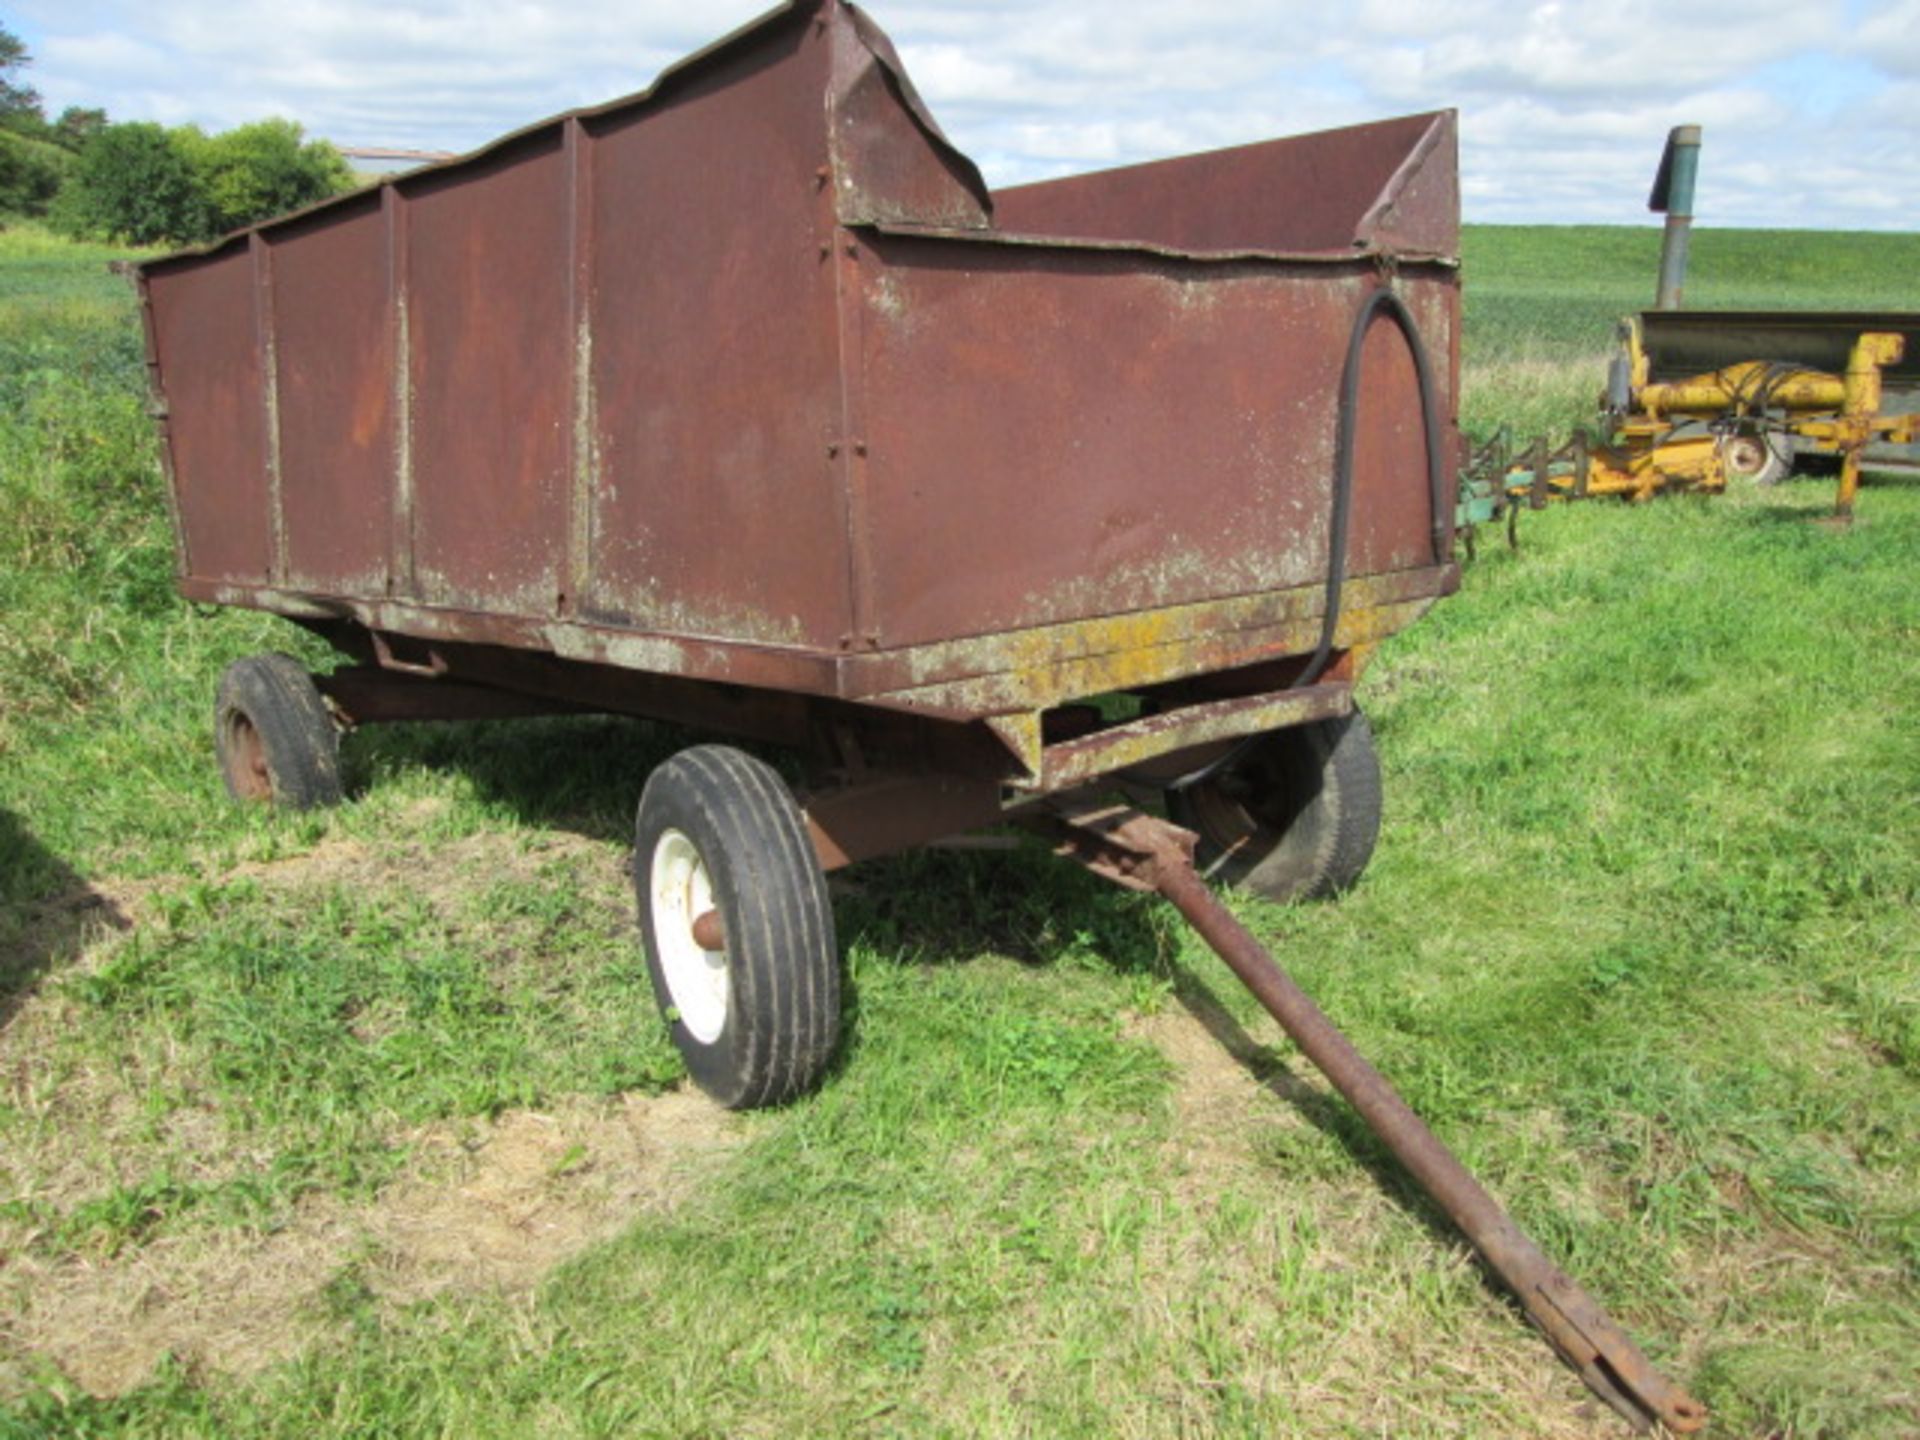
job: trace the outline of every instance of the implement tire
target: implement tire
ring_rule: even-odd
[[[769,766],[729,746],[703,745],[676,754],[650,775],[637,811],[633,875],[645,954],[656,997],[694,1082],[724,1107],[743,1109],[779,1104],[816,1084],[830,1062],[839,1038],[841,996],[837,946],[827,889],[800,810],[781,778]]]
[[[1350,714],[1275,732],[1265,737],[1227,770],[1167,797],[1171,819],[1201,835],[1198,862],[1208,877],[1241,886],[1277,902],[1333,896],[1351,887],[1366,869],[1376,844],[1381,819],[1382,791],[1379,764],[1369,723],[1357,706]]]
[[[339,766],[339,733],[331,712],[306,669],[290,656],[270,653],[244,658],[228,666],[219,685],[215,717],[215,747],[227,790],[234,800],[299,810],[339,804],[343,794]]]

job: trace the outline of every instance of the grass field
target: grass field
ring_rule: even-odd
[[[176,601],[130,306],[104,252],[0,234],[0,1435],[442,1435],[1611,1436],[1619,1433],[1312,1070],[1169,913],[1032,853],[916,855],[855,870],[837,908],[853,1006],[844,1059],[820,1093],[773,1114],[722,1115],[690,1092],[653,1013],[623,877],[632,806],[648,768],[686,741],[653,727],[596,719],[368,732],[348,742],[358,798],[318,817],[240,813],[219,792],[207,722],[221,666],[266,647],[323,659],[283,622]],[[1714,1411],[1721,1436],[1901,1437],[1920,1430],[1920,486],[1890,479],[1864,490],[1852,530],[1818,528],[1828,483],[1639,507],[1571,507],[1528,518],[1517,554],[1486,545],[1459,595],[1387,647],[1363,687],[1387,769],[1388,820],[1369,876],[1337,905],[1236,908],[1532,1233]],[[1567,426],[1598,391],[1612,321],[1650,289],[1654,231],[1499,229],[1468,233],[1470,425]],[[1700,233],[1690,297],[1700,304],[1919,306],[1920,238]]]

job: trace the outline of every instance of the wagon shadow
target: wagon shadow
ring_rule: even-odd
[[[1126,893],[1068,864],[1047,862],[1035,847],[1009,853],[915,852],[859,867],[836,911],[843,946],[857,945],[905,966],[957,966],[991,953],[1036,966],[1057,963],[1064,952],[1091,953],[1116,972],[1165,975],[1179,1004],[1253,1081],[1341,1148],[1394,1204],[1446,1246],[1457,1244],[1458,1234],[1443,1210],[1415,1183],[1353,1109],[1299,1077],[1304,1058],[1254,1039],[1203,978],[1176,959],[1170,933],[1183,922],[1158,900]],[[857,1005],[848,1017],[857,1024]]]
[[[707,737],[623,716],[585,715],[530,719],[427,722],[368,727],[347,736],[341,755],[348,792],[357,795],[416,770],[464,776],[484,806],[502,810],[526,825],[568,831],[593,840],[630,842],[634,811],[649,773],[674,752]]]
[[[1448,1243],[1455,1237],[1450,1223],[1351,1109],[1300,1079],[1295,1058],[1252,1038],[1204,981],[1174,959],[1170,931],[1180,923],[1168,908],[1146,897],[1129,895],[1069,864],[1050,862],[1034,844],[1007,851],[917,850],[865,863],[835,878],[835,915],[840,944],[904,967],[958,966],[992,954],[1036,967],[1059,963],[1065,954],[1090,955],[1117,973],[1160,974],[1171,980],[1175,998],[1253,1080],[1342,1147],[1402,1209]],[[467,775],[482,799],[530,825],[568,830],[595,840],[630,842],[633,809],[652,769],[678,750],[714,737],[613,715],[378,727],[354,736],[347,754],[349,782],[365,785],[412,767]],[[845,1009],[846,1033],[834,1071],[856,1052],[861,1021],[857,990],[850,986]],[[772,764],[791,763],[779,752],[764,753]]]
[[[48,973],[72,961],[101,928],[124,929],[130,924],[120,908],[46,848],[14,812],[0,807],[0,1033],[4,1033]]]
[[[1349,1157],[1368,1174],[1379,1190],[1444,1246],[1454,1246],[1460,1234],[1443,1209],[1423,1191],[1352,1108],[1302,1080],[1297,1072],[1302,1063],[1252,1037],[1203,981],[1183,969],[1175,980],[1175,995],[1185,1009],[1261,1088],[1280,1099],[1316,1129],[1339,1144]]]

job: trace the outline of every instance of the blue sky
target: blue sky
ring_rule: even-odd
[[[1645,196],[1666,130],[1683,121],[1707,127],[1698,209],[1702,224],[1920,230],[1920,0],[1603,0],[1353,0],[1334,6],[1286,0],[965,0],[876,0],[872,7],[949,133],[999,185],[1447,105],[1461,109],[1464,204],[1468,220],[1646,223]],[[758,0],[620,0],[589,4],[525,0],[288,0],[270,5],[254,0],[15,0],[0,20],[27,41],[37,61],[30,77],[52,107],[104,104],[115,116],[222,127],[278,113],[340,143],[460,150],[555,111],[640,89],[661,66],[760,12]]]

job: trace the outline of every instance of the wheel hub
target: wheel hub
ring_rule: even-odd
[[[650,860],[648,893],[653,934],[663,977],[681,1024],[701,1044],[713,1044],[725,1027],[730,995],[730,979],[710,872],[696,845],[683,831],[670,828],[661,833]]]

